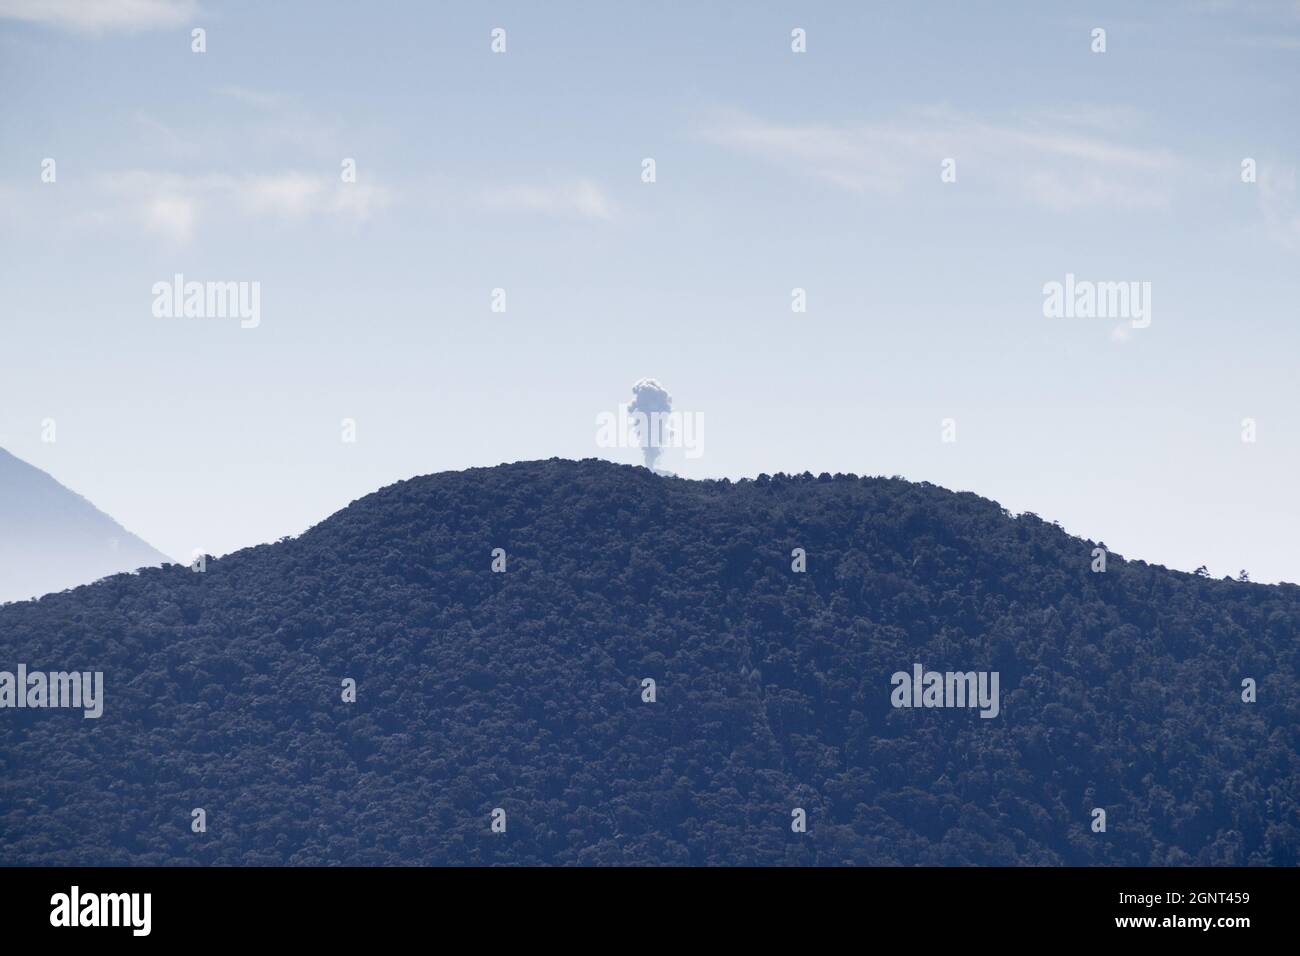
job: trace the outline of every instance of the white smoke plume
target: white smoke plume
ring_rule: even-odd
[[[634,400],[628,407],[628,412],[632,416],[643,452],[646,467],[655,470],[656,463],[669,439],[669,418],[672,408],[672,397],[656,379],[643,378],[633,385]]]

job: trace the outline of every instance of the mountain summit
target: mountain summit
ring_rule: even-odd
[[[608,462],[548,460],[412,478],[366,496],[299,537],[209,560],[203,573],[172,565],[0,609],[0,671],[14,701],[17,672],[80,672],[100,715],[46,705],[0,710],[0,861],[12,864],[1262,864],[1297,864],[1300,587],[1215,581],[1108,554],[1104,571],[1094,571],[1098,545],[979,497],[896,479],[804,474],[737,482],[679,480]]]
[[[160,565],[170,560],[45,472],[21,460],[0,447],[0,602],[24,600],[94,581],[111,574],[143,567]]]

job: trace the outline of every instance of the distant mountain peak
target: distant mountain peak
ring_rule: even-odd
[[[108,575],[166,563],[172,560],[139,538],[80,495],[61,484],[50,475],[0,447],[0,602],[24,600],[95,581]]]

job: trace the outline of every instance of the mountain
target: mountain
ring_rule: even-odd
[[[1094,543],[976,496],[896,479],[801,475],[690,482],[604,462],[551,460],[412,478],[358,500],[299,537],[209,560],[203,573],[173,564],[0,609],[0,669],[103,671],[103,716],[86,720],[79,710],[0,709],[0,861],[13,864],[1296,864],[1300,847],[1297,649],[1300,587],[1216,581],[1109,554],[1105,573],[1092,572]],[[893,674],[924,670],[999,674],[997,716],[969,708],[896,707]],[[1106,832],[1093,832],[1094,808],[1106,810]],[[806,552],[806,572],[793,571],[793,549]],[[1245,679],[1257,682],[1257,701],[1243,701]],[[356,680],[356,702],[344,702],[346,679]],[[505,832],[492,832],[495,810],[504,811]]]
[[[54,478],[0,448],[0,602],[24,600],[97,580],[111,574],[164,563],[171,560],[128,531],[81,496],[61,485]]]

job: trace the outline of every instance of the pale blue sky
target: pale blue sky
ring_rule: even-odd
[[[630,400],[632,382],[653,375],[706,424],[701,458],[668,451],[666,466],[689,478],[826,470],[902,476],[981,494],[1153,563],[1300,582],[1298,398],[1300,6],[1297,2],[1119,3],[223,3],[0,1],[0,446],[50,472],[166,553],[222,552],[300,532],[357,497],[409,475],[553,455],[640,461],[637,450],[596,447],[596,416]],[[1125,332],[1122,320],[1044,318],[1042,286],[1065,277],[1152,283],[1152,326]],[[154,318],[151,287],[179,272],[191,279],[261,283],[261,321]],[[791,28],[807,29],[808,53],[790,52]],[[791,288],[807,289],[808,312],[791,313]],[[507,313],[489,311],[492,288],[507,289]],[[1258,161],[1258,183],[1241,183],[1242,158]],[[342,158],[357,159],[358,182],[340,182]],[[340,441],[340,419],[357,420],[356,444]],[[194,26],[207,29],[207,53],[190,52]],[[507,30],[507,53],[490,52],[492,28]],[[657,160],[657,183],[640,182],[642,158]],[[1092,28],[1107,29],[1107,52],[1090,52]],[[957,183],[939,181],[943,158],[957,160]],[[956,419],[957,442],[940,442],[941,419]],[[1241,420],[1256,419],[1258,441],[1241,442]],[[57,182],[41,183],[43,158],[56,159]],[[57,422],[57,442],[42,443],[42,420]]]

